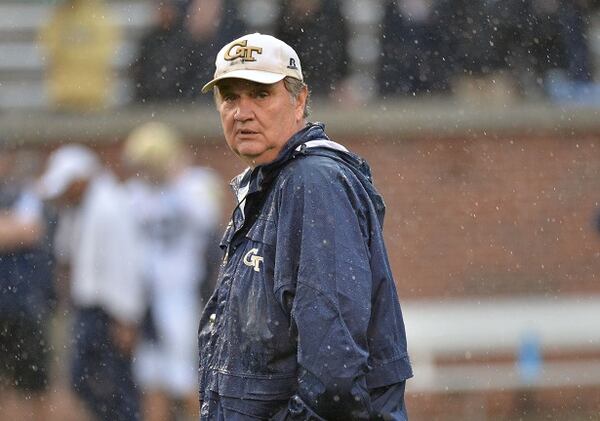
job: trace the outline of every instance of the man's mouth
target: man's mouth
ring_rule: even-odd
[[[238,130],[238,134],[243,135],[254,135],[258,133],[254,131],[246,129],[240,129],[242,130]]]

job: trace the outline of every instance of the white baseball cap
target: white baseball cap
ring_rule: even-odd
[[[258,33],[253,33],[241,37],[229,43],[219,51],[215,63],[216,69],[213,79],[201,88],[203,93],[210,91],[218,81],[228,78],[235,78],[244,79],[263,84],[272,84],[282,80],[287,76],[303,80],[299,57],[292,47],[275,37]]]
[[[69,144],[61,147],[57,149],[49,156],[46,169],[40,179],[39,186],[41,196],[45,199],[56,199],[62,195],[74,181],[81,179],[89,179],[102,167],[96,154],[90,149],[82,145],[74,144]]]

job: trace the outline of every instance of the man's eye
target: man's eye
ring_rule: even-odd
[[[223,101],[230,101],[234,99],[236,95],[232,92],[229,92],[224,90],[220,92],[220,96]]]
[[[261,91],[257,92],[256,96],[259,98],[265,98],[269,96],[269,93],[266,91]]]

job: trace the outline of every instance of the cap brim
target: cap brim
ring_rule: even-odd
[[[211,90],[218,81],[225,79],[236,78],[243,79],[263,84],[272,84],[281,81],[287,76],[279,73],[275,73],[257,70],[245,70],[236,70],[228,72],[220,76],[215,78],[203,86],[201,92],[205,93]]]

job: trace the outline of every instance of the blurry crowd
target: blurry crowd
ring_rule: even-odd
[[[66,144],[55,149],[44,160],[40,152],[4,147],[0,150],[0,329],[0,420],[127,420],[186,421],[198,418],[197,373],[197,329],[202,307],[213,289],[220,258],[217,238],[221,228],[221,181],[211,170],[193,164],[188,158],[192,155],[176,132],[167,125],[155,121],[138,126],[120,146],[120,164],[109,168],[97,152],[81,144]],[[59,416],[61,403],[50,396],[63,382],[60,398],[64,405],[68,394],[75,404],[67,409],[67,418]],[[57,334],[54,320],[60,320],[62,334]]]
[[[376,49],[377,58],[368,71],[374,98],[397,98],[427,95],[468,95],[477,91],[491,91],[521,98],[547,98],[558,101],[594,102],[600,100],[600,94],[594,80],[594,64],[590,42],[591,18],[600,2],[589,0],[383,0],[377,3],[382,13],[371,31],[374,35],[372,49]],[[160,102],[164,103],[199,102],[211,100],[199,94],[198,87],[210,78],[214,68],[213,58],[220,47],[238,35],[256,30],[244,14],[243,2],[236,0],[149,0],[153,9],[152,26],[136,41],[137,53],[126,70],[131,81],[133,102],[137,103]],[[124,38],[118,31],[103,0],[62,0],[40,38],[45,47],[49,78],[49,91],[56,104],[65,108],[84,109],[106,106],[116,43]],[[313,98],[351,100],[357,87],[351,83],[351,76],[360,66],[355,63],[364,52],[350,52],[357,35],[348,11],[353,2],[341,0],[278,0],[274,12],[275,17],[268,31],[287,42],[299,53]]]
[[[553,89],[559,84],[568,91],[573,86],[592,86],[594,72],[588,34],[593,3],[579,0],[482,0],[470,1],[458,0],[408,0],[400,2],[388,0],[382,27],[382,53],[379,68],[380,94],[414,94],[465,89],[465,84],[476,82],[484,85],[505,84],[500,88],[511,89],[517,94],[528,96],[545,95],[552,97],[560,94]]]

